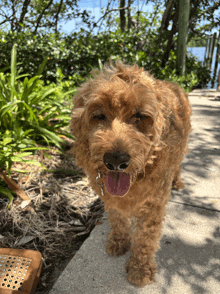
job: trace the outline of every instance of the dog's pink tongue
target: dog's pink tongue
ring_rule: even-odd
[[[120,196],[124,196],[128,191],[130,187],[130,175],[126,173],[123,172],[109,171],[106,177],[105,181],[105,185],[108,191],[111,195]]]

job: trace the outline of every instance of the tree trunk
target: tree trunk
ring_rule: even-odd
[[[122,9],[120,11],[120,23],[121,31],[123,32],[125,31],[126,21],[125,15],[125,11],[126,10]],[[126,7],[125,6],[125,0],[120,0],[120,8]]]
[[[132,29],[131,28],[131,23],[132,25],[130,10],[131,4],[131,0],[128,0],[128,8],[127,12],[128,16],[128,30]]]
[[[163,55],[162,63],[162,67],[164,67],[169,57],[170,51],[173,45],[173,37],[176,32],[177,32],[178,12],[178,4],[177,0],[168,0],[166,6],[166,8],[163,14],[162,20],[160,28],[161,35],[164,41],[167,41],[167,43],[165,51]],[[172,21],[172,30],[168,29],[169,26],[171,21]]]
[[[173,46],[173,38],[174,34],[178,31],[177,24],[178,18],[178,14],[176,13],[173,17],[172,22],[173,22],[171,31],[166,30],[165,32],[167,36],[167,44],[166,49],[164,53],[162,63],[162,67],[165,67],[165,65],[168,60],[170,52]]]
[[[187,39],[189,20],[190,4],[190,0],[179,0],[179,12],[178,25],[179,29],[177,45],[177,62],[176,66],[177,70],[177,74],[184,75],[185,71],[185,63],[186,51]]]
[[[167,28],[169,25],[169,24],[171,17],[172,10],[175,3],[175,0],[173,1],[174,0],[169,0],[167,4],[166,8],[163,14],[161,25],[160,29],[163,30],[167,30]]]

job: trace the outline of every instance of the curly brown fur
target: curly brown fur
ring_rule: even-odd
[[[179,86],[170,82],[157,80],[147,72],[137,66],[127,66],[118,61],[115,66],[105,67],[102,72],[98,71],[94,72],[94,77],[83,84],[74,100],[74,107],[72,113],[71,130],[76,139],[72,151],[75,155],[78,165],[82,167],[89,179],[92,187],[104,202],[106,211],[108,211],[110,224],[112,229],[108,237],[106,248],[108,253],[118,256],[124,254],[131,246],[131,256],[127,266],[128,280],[134,284],[143,286],[155,280],[156,265],[153,257],[159,246],[158,242],[160,238],[162,225],[165,215],[165,206],[169,199],[172,184],[175,189],[183,188],[183,184],[180,176],[181,164],[184,155],[187,151],[187,143],[190,130],[190,117],[191,111],[187,95]],[[134,218],[134,230],[131,229],[130,218]],[[97,183],[96,178],[100,172],[101,176]],[[99,184],[103,184],[103,196],[101,192],[101,188]]]

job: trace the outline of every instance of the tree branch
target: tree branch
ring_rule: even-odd
[[[46,10],[47,9],[52,5],[53,1],[54,0],[50,0],[49,2],[42,11],[39,16],[37,20],[37,22],[35,28],[34,33],[35,35],[40,24],[40,22]]]
[[[173,22],[172,28],[170,32],[169,33],[168,40],[165,53],[164,54],[161,66],[164,67],[169,57],[169,55],[173,42],[173,38],[174,34],[178,31],[177,23],[179,14],[177,9],[177,12],[174,17]]]
[[[58,23],[58,18],[60,17],[58,17],[62,7],[63,1],[64,0],[60,0],[60,2],[57,12],[55,16],[55,30],[56,34],[58,31],[57,27]]]
[[[23,24],[25,16],[26,12],[27,14],[29,3],[30,5],[31,0],[25,0],[22,8],[22,12],[21,13],[20,18],[17,24],[16,24],[18,32],[21,31],[21,24]]]
[[[112,0],[108,1],[108,4],[105,11],[107,12],[108,11],[111,4]],[[104,18],[103,18],[99,26],[98,33],[99,33],[101,27],[103,22]],[[92,29],[97,25],[95,24],[94,24]],[[115,0],[113,0],[113,1],[114,1]]]
[[[14,25],[15,27],[14,23],[14,20],[16,20],[16,15],[15,6],[16,4],[13,0],[12,2],[12,13],[13,11],[12,16],[11,27],[11,31],[14,31]]]
[[[166,8],[163,14],[161,25],[161,30],[167,29],[168,25],[169,25],[170,15],[173,7],[176,1],[177,0],[169,0],[167,4]]]
[[[1,25],[9,21],[11,21],[11,18],[10,17],[6,19],[1,22],[0,21],[0,25]]]
[[[101,20],[104,18],[105,18],[106,15],[114,11],[124,10],[128,9],[128,5],[127,7],[125,7],[113,9],[110,10],[105,12],[105,14],[101,17],[100,18],[97,22],[93,24],[93,28],[92,29],[97,26],[97,25],[100,21]]]
[[[154,20],[155,20],[157,15],[157,11],[160,5],[159,1],[154,11],[154,15],[151,22],[149,31],[150,33],[153,26]]]

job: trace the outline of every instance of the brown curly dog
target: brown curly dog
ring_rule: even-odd
[[[187,143],[190,130],[190,118],[191,110],[187,95],[179,86],[170,82],[158,80],[137,66],[127,66],[118,61],[115,66],[105,67],[103,71],[92,72],[94,77],[83,84],[74,100],[74,107],[72,112],[71,131],[76,139],[72,151],[76,157],[76,161],[89,178],[91,186],[104,202],[111,227],[106,248],[107,253],[118,256],[123,255],[131,246],[131,255],[127,265],[128,280],[134,284],[143,286],[155,280],[156,265],[153,257],[159,247],[158,243],[161,233],[162,225],[165,215],[165,207],[169,199],[172,186],[176,189],[182,188],[183,184],[180,175],[181,165],[184,155],[187,151]],[[130,225],[133,218],[133,226]]]

